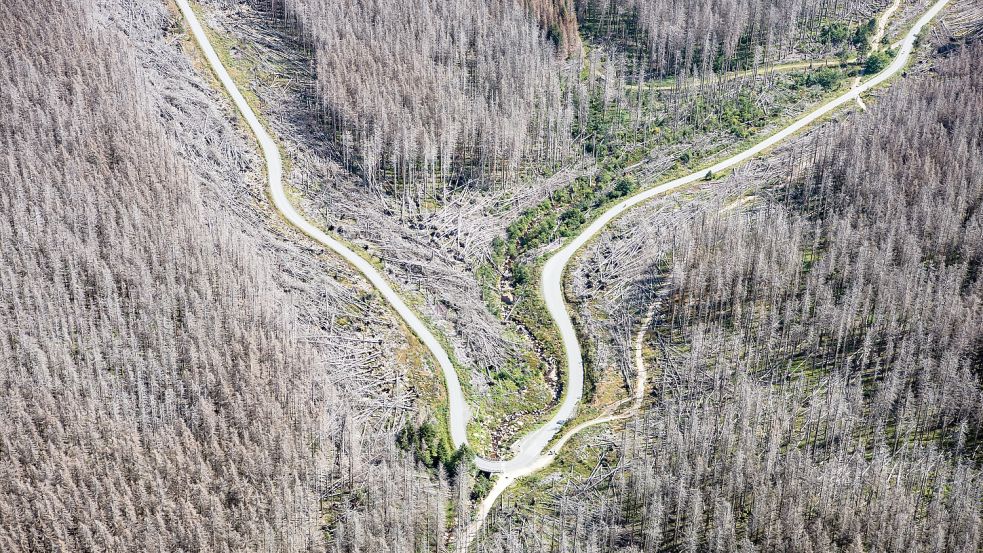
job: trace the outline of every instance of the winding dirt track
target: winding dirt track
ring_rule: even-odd
[[[569,430],[544,454],[546,447],[568,420],[574,417],[583,392],[584,375],[580,345],[564,300],[562,281],[566,267],[577,252],[611,222],[631,208],[654,197],[701,180],[710,171],[717,173],[738,165],[774,147],[801,130],[899,73],[908,62],[918,33],[945,7],[949,0],[940,0],[925,12],[899,44],[896,56],[890,65],[873,77],[805,115],[788,126],[751,147],[708,168],[642,191],[609,208],[546,261],[541,278],[541,289],[548,311],[560,330],[567,362],[566,381],[560,406],[549,421],[521,439],[513,447],[514,456],[508,460],[476,459],[476,466],[483,471],[502,474],[491,493],[482,504],[479,514],[467,535],[458,540],[459,546],[467,547],[488,510],[502,491],[514,480],[539,470],[552,462],[556,451],[577,432],[585,428],[624,417],[624,415],[606,414]],[[270,193],[275,206],[285,219],[312,239],[338,254],[365,276],[433,355],[443,374],[448,394],[450,435],[455,448],[467,443],[467,424],[469,413],[458,375],[444,347],[423,321],[370,262],[308,221],[296,210],[287,197],[282,179],[283,166],[278,147],[245,99],[219,58],[187,0],[175,0],[211,68],[256,137],[265,158]]]

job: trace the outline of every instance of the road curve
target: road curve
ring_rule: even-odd
[[[889,66],[867,81],[825,104],[753,146],[711,167],[642,191],[609,208],[546,262],[541,279],[541,289],[549,314],[559,327],[567,363],[567,381],[561,405],[550,421],[518,442],[516,457],[507,461],[486,461],[484,465],[494,472],[511,473],[520,471],[535,464],[536,459],[562,427],[562,422],[573,417],[583,392],[584,375],[581,348],[565,304],[562,280],[566,267],[577,251],[586,244],[613,220],[631,208],[654,197],[701,180],[711,171],[717,173],[742,163],[782,142],[799,131],[895,75],[906,65],[914,46],[917,35],[925,25],[937,16],[950,0],[939,0],[917,22],[902,42],[895,58]]]
[[[342,257],[366,277],[434,356],[443,374],[448,394],[450,436],[455,448],[467,443],[468,409],[457,373],[441,343],[373,265],[353,251],[306,220],[287,199],[282,179],[282,160],[277,146],[241,93],[211,45],[197,17],[186,0],[175,0],[211,68],[256,137],[265,158],[270,192],[274,205],[286,220],[310,237]],[[548,463],[543,451],[567,420],[573,417],[583,393],[584,374],[581,349],[564,301],[562,279],[566,267],[577,251],[612,221],[629,209],[653,197],[700,180],[706,175],[707,169],[697,172],[642,191],[609,208],[546,262],[541,279],[541,290],[549,313],[559,328],[567,361],[567,380],[560,406],[549,421],[513,445],[514,458],[507,460],[476,459],[477,468],[488,472],[502,473],[510,479],[530,473]],[[898,46],[897,55],[890,65],[872,78],[820,107],[750,148],[712,166],[708,170],[717,173],[744,162],[780,143],[802,129],[895,75],[906,65],[918,34],[925,25],[937,16],[950,0],[938,0],[916,23]]]
[[[265,159],[270,193],[275,207],[286,220],[311,238],[339,255],[361,272],[400,316],[411,330],[429,350],[439,365],[444,377],[448,391],[450,419],[450,434],[455,447],[467,443],[466,424],[468,417],[467,407],[457,373],[441,343],[373,265],[342,243],[324,232],[309,222],[296,210],[287,197],[282,180],[283,165],[278,147],[245,99],[219,58],[187,0],[176,0],[196,42],[204,54],[211,68],[256,137]]]

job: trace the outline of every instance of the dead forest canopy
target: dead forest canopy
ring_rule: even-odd
[[[764,62],[782,59],[813,41],[829,48],[842,45],[846,37],[831,36],[831,29],[846,34],[848,21],[861,20],[866,25],[876,10],[885,7],[889,2],[869,2],[862,0],[746,0],[731,2],[712,0],[681,2],[666,0],[580,0],[577,5],[581,31],[596,41],[614,43],[645,71],[658,76],[674,76],[680,73],[705,74],[753,67]]]
[[[762,195],[763,203],[747,211],[708,211],[677,230],[662,266],[653,268],[654,286],[670,291],[657,310],[650,374],[655,374],[650,408],[614,436],[596,438],[597,459],[568,481],[544,482],[535,503],[521,495],[503,507],[482,546],[488,551],[573,551],[711,551],[978,551],[983,543],[983,484],[978,464],[983,455],[983,167],[983,50],[979,44],[959,50],[929,73],[886,92],[869,113],[860,113],[816,136],[808,158],[788,159],[790,166],[805,166]]]
[[[465,523],[470,475],[449,478],[442,465],[426,471],[397,449],[393,433],[374,430],[333,385],[329,361],[303,339],[273,272],[281,269],[233,211],[214,207],[195,165],[178,155],[168,122],[127,37],[92,14],[112,2],[3,0],[0,4],[0,148],[0,395],[0,550],[238,550],[442,551],[453,525]],[[482,550],[580,551],[733,550],[976,551],[980,546],[980,460],[983,279],[983,79],[978,72],[983,50],[957,51],[931,76],[892,91],[876,107],[817,140],[809,167],[747,215],[708,215],[685,227],[654,279],[672,290],[657,316],[658,362],[652,409],[629,425],[594,474],[560,493],[499,512]],[[599,7],[561,2],[411,3],[418,21],[384,4],[288,0],[288,8],[316,50],[319,98],[347,148],[374,187],[398,178],[438,187],[565,154],[581,91],[564,81],[564,56],[578,53],[575,13]],[[160,3],[135,0],[125,15],[160,30],[174,24]],[[773,8],[754,3],[746,24],[785,37],[788,22],[759,15]],[[414,447],[441,449],[421,428]],[[206,137],[200,147],[216,158],[228,154]],[[695,49],[667,61],[703,58]],[[371,84],[379,95],[357,94]]]
[[[307,551],[408,551],[435,546],[443,537],[449,485],[397,451],[392,433],[374,431],[332,385],[331,362],[302,339],[287,296],[272,276],[274,261],[236,214],[225,211],[168,137],[169,121],[126,35],[105,24],[122,12],[94,15],[114,5],[67,0],[5,0],[0,5],[0,107],[0,157],[0,374],[0,550],[7,551]],[[173,16],[158,2],[125,2],[126,18],[159,32],[173,23]],[[196,145],[206,157],[221,158],[226,152],[206,139]],[[165,45],[180,57],[180,44]],[[333,341],[346,343],[341,329]]]
[[[381,189],[419,204],[446,199],[448,192],[462,186],[481,189],[511,185],[550,170],[583,153],[578,140],[598,114],[590,107],[596,96],[611,93],[588,83],[599,75],[581,73],[581,35],[589,37],[591,47],[604,47],[611,62],[631,81],[652,76],[704,74],[780,60],[802,44],[818,42],[825,25],[844,19],[870,17],[882,2],[828,0],[788,2],[754,0],[685,2],[615,2],[607,0],[482,0],[478,1],[252,0],[294,30],[311,51],[315,82],[311,92],[343,165],[373,189]]]

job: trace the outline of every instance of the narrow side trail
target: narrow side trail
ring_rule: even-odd
[[[879,18],[877,22],[877,29],[875,35],[870,39],[871,51],[878,51],[885,48],[881,43],[886,31],[887,24],[891,17],[900,7],[901,0],[894,0],[893,4],[888,7]],[[861,96],[857,96],[856,101],[860,108],[866,111],[867,107]],[[861,77],[857,76],[852,87],[857,87],[861,82]]]
[[[634,343],[634,362],[636,369],[636,378],[633,393],[628,397],[613,403],[605,408],[600,416],[580,423],[571,428],[560,437],[545,454],[540,456],[537,461],[522,469],[503,474],[496,480],[495,484],[483,500],[478,504],[476,512],[463,537],[458,540],[457,553],[464,553],[468,551],[499,496],[518,479],[532,474],[549,466],[555,459],[557,454],[569,440],[584,430],[599,425],[627,419],[638,413],[643,403],[648,374],[643,355],[645,336],[653,318],[658,301],[654,301],[649,307],[642,321]],[[621,410],[627,404],[627,409]]]
[[[567,362],[566,381],[561,403],[550,420],[518,441],[512,448],[515,455],[509,460],[476,459],[477,469],[502,474],[501,483],[533,473],[552,462],[553,455],[543,453],[549,443],[575,414],[583,392],[584,376],[581,348],[564,300],[562,283],[564,271],[575,253],[611,222],[631,208],[654,197],[701,180],[708,171],[718,173],[742,163],[770,149],[811,124],[891,78],[903,69],[910,57],[917,35],[950,1],[940,0],[926,11],[897,46],[898,51],[892,63],[875,76],[805,115],[788,126],[751,147],[708,168],[642,191],[609,208],[549,259],[544,266],[540,283],[547,309],[559,329]],[[194,38],[212,70],[257,139],[265,159],[270,195],[276,208],[286,220],[312,239],[339,255],[365,276],[433,355],[443,374],[448,395],[448,414],[450,437],[455,448],[467,444],[468,409],[456,370],[441,343],[422,320],[371,263],[305,219],[288,200],[282,180],[283,166],[278,147],[240,91],[212,46],[202,26],[187,0],[175,0]],[[579,430],[614,419],[617,415],[605,415],[569,430],[550,450],[556,451]],[[495,487],[501,491],[508,484],[499,484]],[[458,542],[469,543],[470,536]]]
[[[885,11],[878,20],[876,34],[870,39],[874,49],[881,49],[881,42],[885,34],[887,25],[888,22],[894,13],[900,8],[901,0],[895,0]]]

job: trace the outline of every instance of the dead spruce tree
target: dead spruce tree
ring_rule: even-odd
[[[448,188],[466,184],[477,186],[515,181],[526,163],[556,164],[569,143],[569,111],[559,84],[561,72],[556,47],[570,48],[572,10],[534,3],[560,35],[552,42],[528,14],[528,8],[512,0],[434,1],[292,0],[285,3],[287,18],[313,50],[316,78],[315,93],[320,101],[326,127],[335,138],[349,169],[363,176],[368,185],[418,202],[445,194]]]

